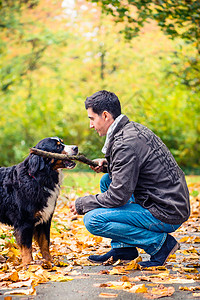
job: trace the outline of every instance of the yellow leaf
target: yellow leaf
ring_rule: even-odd
[[[64,282],[73,280],[73,278],[68,276],[66,276],[59,274],[52,274],[54,275],[50,275],[50,280],[56,282]]]
[[[140,269],[140,265],[139,267],[138,262],[142,261],[142,259],[140,255],[139,257],[138,257],[130,262],[125,266],[125,270]]]
[[[123,267],[117,268],[118,267],[114,268],[108,273],[111,275],[122,275],[127,274],[127,272]]]
[[[100,287],[105,287],[113,289],[123,289],[124,283],[125,282],[111,281],[106,283],[100,284]]]
[[[10,283],[9,288],[15,289],[13,288],[29,287],[32,285],[33,280],[31,278],[30,280],[17,282],[11,284]]]
[[[20,250],[13,247],[12,246],[9,250],[8,255],[10,257],[14,256],[12,255],[16,256],[20,256]]]
[[[9,276],[8,280],[11,280],[13,282],[17,282],[19,280],[19,276],[17,271],[15,271]]]
[[[57,261],[56,264],[57,267],[64,267],[68,266],[68,263],[66,263],[62,261]]]
[[[4,297],[4,300],[12,300],[12,297],[11,296],[8,296]]]
[[[33,264],[35,265],[29,265],[28,270],[30,272],[35,272],[39,270],[40,269],[41,269],[43,268],[39,265]]]
[[[10,295],[8,294],[13,295],[36,295],[36,291],[34,287],[29,288],[31,289],[24,289],[13,291],[5,292],[4,295]]]
[[[173,254],[169,256],[168,259],[176,259],[176,254]]]
[[[14,272],[6,273],[1,273],[0,276],[0,281],[11,281],[15,282],[19,280],[19,276],[17,271],[12,271]]]
[[[121,281],[125,282],[129,282],[130,281],[128,276],[122,276],[120,280]]]
[[[181,243],[183,243],[188,242],[186,241],[190,238],[187,236],[182,238],[178,241]]]
[[[194,286],[186,287],[187,286],[183,287],[179,287],[179,290],[190,291],[200,290],[200,286],[196,286],[192,287]]]
[[[146,296],[146,298],[150,299],[154,299],[160,297],[164,297],[171,296],[174,292],[175,291],[174,287],[166,287],[162,286],[160,287],[152,288],[148,293]]]
[[[106,298],[114,298],[118,297],[118,294],[108,293],[101,293],[100,292],[99,297]]]
[[[200,293],[193,293],[193,295],[192,293],[193,297],[200,297]]]
[[[200,243],[200,237],[194,237],[196,238],[192,241],[195,243]]]
[[[194,273],[198,273],[197,269],[193,268],[182,267],[184,268],[182,268],[185,272]]]
[[[126,290],[127,292],[136,293],[147,293],[147,287],[146,289],[145,284],[137,284],[139,285],[135,285],[131,287],[131,289]]]

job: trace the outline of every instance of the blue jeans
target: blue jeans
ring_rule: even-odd
[[[128,203],[120,207],[114,208],[99,208],[92,210],[85,214],[84,219],[84,223],[88,231],[94,235],[100,236],[112,239],[111,244],[111,248],[130,247],[138,247],[144,249],[147,254],[154,255],[159,251],[165,241],[167,234],[174,231],[182,225],[173,225],[165,223],[156,218],[146,209],[144,209],[141,205],[134,203],[134,195],[129,199]],[[107,190],[111,182],[108,174],[104,174],[99,185],[102,193]]]

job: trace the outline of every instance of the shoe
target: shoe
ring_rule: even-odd
[[[163,266],[166,262],[169,256],[176,252],[180,247],[180,244],[176,241],[174,237],[168,234],[167,233],[167,237],[163,245],[159,251],[154,255],[152,255],[149,261],[139,262],[138,264],[144,268],[156,266]]]
[[[88,257],[88,260],[94,263],[103,263],[107,261],[108,259],[112,257],[113,258],[113,262],[115,262],[119,259],[126,260],[132,260],[138,257],[138,252],[136,248],[134,247],[126,247],[122,248],[112,248],[110,251],[103,255],[92,255]]]

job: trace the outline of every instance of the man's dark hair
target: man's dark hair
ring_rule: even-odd
[[[86,109],[91,108],[93,111],[95,113],[99,115],[100,115],[105,111],[109,112],[112,116],[114,120],[115,119],[121,114],[121,107],[120,102],[118,98],[114,93],[106,91],[107,90],[102,90],[95,93],[91,96],[86,98],[85,105],[85,107]]]

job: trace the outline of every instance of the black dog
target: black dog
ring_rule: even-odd
[[[50,262],[51,258],[49,251],[51,221],[54,211],[59,193],[62,178],[60,169],[64,168],[71,169],[75,167],[75,163],[71,161],[65,161],[45,158],[32,154],[30,154],[23,162],[11,167],[4,167],[0,168],[0,222],[10,225],[14,227],[14,233],[18,244],[21,249],[22,261],[24,266],[32,261],[32,239],[35,238],[40,248],[43,258]],[[55,137],[53,138],[46,138],[41,141],[34,147],[45,151],[57,153],[62,153],[70,155],[76,155],[78,152],[78,146],[66,146],[61,139]]]

